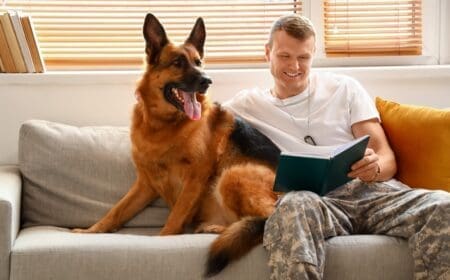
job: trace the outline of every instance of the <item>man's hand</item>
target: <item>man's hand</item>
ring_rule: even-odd
[[[367,148],[364,157],[351,166],[352,171],[348,173],[348,176],[352,178],[358,178],[365,182],[372,182],[377,180],[379,175],[381,171],[379,163],[379,158],[372,148]]]

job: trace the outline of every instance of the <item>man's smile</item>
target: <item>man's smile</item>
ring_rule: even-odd
[[[284,73],[287,77],[292,78],[296,78],[302,74],[298,72],[283,72],[283,75]]]

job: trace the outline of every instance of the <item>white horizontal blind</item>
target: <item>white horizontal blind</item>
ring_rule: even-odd
[[[131,1],[106,0],[84,1],[50,0],[46,1],[32,0],[7,0],[7,7],[20,9],[32,17],[45,61],[48,69],[99,68],[137,68],[142,64],[144,53],[144,40],[142,34],[142,26],[146,13],[151,12],[162,22],[170,39],[176,43],[181,43],[185,40],[194,24],[197,17],[203,17],[207,29],[206,52],[206,63],[241,63],[264,61],[264,46],[272,22],[281,15],[289,13],[301,13],[302,9],[301,0],[280,0],[276,1],[266,0],[229,0],[191,0],[153,1],[149,0]]]
[[[327,56],[353,56],[396,55],[420,55],[422,52],[422,9],[420,0],[371,0],[367,1],[361,0],[324,0],[324,23],[325,49]]]

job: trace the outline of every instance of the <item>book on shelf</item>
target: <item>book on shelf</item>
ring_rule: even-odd
[[[11,52],[7,42],[2,23],[0,20],[0,60],[1,58],[3,68],[2,71],[8,73],[12,73],[17,72]]]
[[[27,71],[26,72],[30,73],[34,73],[35,71],[29,47],[26,39],[25,36],[20,17],[20,15],[18,11],[13,11],[9,12],[11,20],[12,26],[16,35],[16,36]]]
[[[17,72],[22,73],[26,73],[27,71],[22,53],[20,48],[19,43],[14,30],[11,19],[11,16],[9,12],[5,12],[0,16],[0,20],[2,24],[3,30],[5,34],[7,43],[11,52],[12,58],[14,62],[15,66]]]
[[[30,51],[32,59],[35,69],[37,73],[42,73],[46,71],[45,66],[42,55],[40,51],[39,45],[37,41],[37,37],[34,28],[31,17],[25,15],[21,17],[22,26],[25,34],[25,35]]]
[[[369,141],[369,136],[367,135],[337,147],[330,153],[326,155],[304,154],[293,154],[281,153],[278,167],[277,168],[274,186],[274,191],[279,192],[285,192],[303,190],[312,191],[322,196],[351,180],[347,175],[351,170],[351,166],[363,157]]]
[[[40,73],[45,72],[45,65],[39,47],[37,37],[32,22],[31,17],[27,15],[23,15],[20,11],[0,9],[0,59],[2,63],[3,72],[10,73]]]

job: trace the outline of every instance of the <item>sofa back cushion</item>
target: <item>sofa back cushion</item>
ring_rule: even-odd
[[[97,221],[128,191],[135,179],[135,171],[131,158],[131,145],[129,137],[129,129],[124,127],[79,127],[39,120],[32,120],[24,123],[21,127],[19,135],[19,166],[23,177],[22,204],[22,222],[24,227],[39,225],[50,225],[70,228],[75,227],[88,227]],[[168,209],[162,201],[157,201],[143,211],[125,225],[138,227],[147,226],[154,226],[158,227],[163,226],[168,214]]]
[[[406,184],[412,187],[435,189],[450,191],[450,109],[438,109],[422,106],[418,106],[402,104],[376,97],[376,105],[381,117],[382,125],[392,148],[395,154],[397,162],[397,171],[396,178]]]

